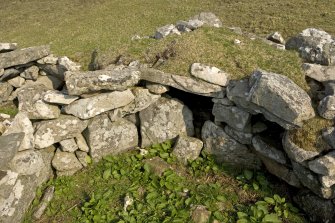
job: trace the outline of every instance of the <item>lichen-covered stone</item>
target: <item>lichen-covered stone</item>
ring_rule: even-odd
[[[319,104],[317,109],[320,116],[326,119],[330,119],[330,120],[335,118],[335,96],[333,95],[329,95],[322,99]]]
[[[24,70],[25,71],[20,74],[21,77],[27,80],[32,80],[36,81],[38,77],[39,73],[39,68],[36,66],[32,66],[28,68]]]
[[[17,49],[17,43],[0,43],[0,51],[1,53],[4,52],[12,51]]]
[[[4,102],[8,100],[11,93],[12,93],[13,89],[13,88],[9,83],[5,82],[0,82],[0,102]]]
[[[335,175],[335,151],[332,151],[318,158],[308,162],[308,165],[311,170],[316,173],[323,175]]]
[[[68,95],[63,93],[59,91],[54,90],[50,90],[46,92],[45,93],[43,99],[46,102],[54,104],[66,105],[70,104],[79,98],[78,96]]]
[[[75,136],[75,140],[77,145],[78,145],[79,150],[86,152],[89,152],[89,148],[85,139],[83,135],[81,134],[79,134]]]
[[[25,150],[17,153],[13,158],[10,163],[10,167],[12,171],[16,172],[22,175],[31,175],[35,174],[38,177],[41,173],[41,171],[44,171],[45,166],[44,161],[42,155],[39,151],[31,149],[27,150]]]
[[[19,76],[16,77],[11,79],[7,81],[9,84],[16,88],[18,88],[22,87],[25,83],[25,79]]]
[[[156,94],[161,94],[165,93],[169,91],[169,87],[161,84],[154,83],[147,81],[146,82],[146,87],[151,93]]]
[[[57,171],[57,176],[62,175],[61,173],[63,172],[67,172],[69,171],[74,174],[76,172],[83,168],[83,167],[79,161],[74,153],[67,152],[63,152],[59,150],[57,150],[54,157],[52,161],[52,165]]]
[[[78,148],[78,147],[74,139],[75,138],[70,138],[72,139],[66,139],[59,142],[61,147],[60,147],[63,152],[72,152],[72,153],[76,151]]]
[[[196,138],[180,135],[177,140],[173,149],[173,153],[177,158],[179,161],[185,165],[190,161],[192,161],[198,158],[201,151],[203,147],[203,142],[200,140]]]
[[[228,125],[226,125],[224,129],[225,133],[226,133],[231,137],[235,139],[237,141],[242,144],[248,145],[252,144],[252,142],[253,134],[252,134],[249,132],[245,132],[237,130],[233,128]]]
[[[281,164],[287,164],[288,162],[287,158],[285,156],[284,152],[277,148],[267,143],[259,136],[255,136],[252,140],[252,144],[255,150],[259,153],[263,155],[263,156],[273,160]]]
[[[335,66],[323,66],[318,64],[314,64],[304,63],[302,67],[304,71],[305,75],[317,81],[322,82],[331,81],[335,81]]]
[[[223,86],[227,86],[228,84],[229,79],[229,75],[221,70],[215,67],[213,67],[198,63],[193,63],[191,66],[191,75],[197,78],[199,78],[207,82],[218,85]]]
[[[21,145],[24,138],[24,133],[13,133],[4,136],[0,136],[0,169],[3,169],[8,167],[8,164],[13,158],[19,149]]]

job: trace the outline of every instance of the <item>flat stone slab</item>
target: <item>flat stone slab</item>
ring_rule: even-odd
[[[218,68],[198,63],[193,63],[191,66],[191,75],[197,78],[199,78],[203,80],[212,84],[214,84],[222,86],[227,86],[229,81],[229,75]]]
[[[331,81],[335,81],[335,66],[324,66],[317,64],[304,63],[302,67],[304,71],[305,75],[317,81],[322,82]]]
[[[43,99],[46,102],[54,104],[66,105],[70,104],[79,98],[78,96],[68,95],[63,93],[59,91],[54,90],[50,90],[46,92],[45,93]]]
[[[6,68],[18,65],[25,64],[29,62],[37,60],[50,54],[50,47],[48,46],[36,46],[38,47],[33,47],[22,49],[17,50],[0,54],[0,69],[2,68]]]
[[[0,43],[0,53],[5,52],[12,51],[17,49],[17,43]]]
[[[316,159],[308,162],[308,165],[310,169],[314,172],[322,175],[333,176],[335,175],[335,151],[332,151],[327,154]]]

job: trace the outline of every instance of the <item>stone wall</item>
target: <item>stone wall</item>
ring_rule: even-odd
[[[301,188],[301,192],[295,197],[300,207],[310,214],[313,221],[333,222],[335,207],[331,201],[335,196],[335,157],[334,128],[327,129],[323,135],[328,144],[324,150],[317,151],[308,151],[295,145],[290,136],[292,130],[303,127],[304,123],[316,115],[308,94],[284,75],[258,70],[252,73],[249,78],[241,80],[230,80],[230,75],[217,68],[198,63],[191,64],[190,75],[182,76],[162,72],[134,61],[129,64],[117,65],[112,64],[103,70],[89,71],[81,71],[79,66],[66,57],[54,57],[47,46],[16,49],[16,44],[0,44],[0,99],[2,103],[13,101],[17,103],[19,112],[13,119],[2,114],[0,145],[0,222],[20,222],[25,212],[35,195],[36,188],[52,177],[57,176],[71,175],[85,167],[91,159],[96,162],[106,155],[119,153],[171,139],[176,139],[174,152],[180,161],[185,163],[196,158],[202,149],[214,155],[217,162],[222,162],[242,168],[260,169],[264,166],[271,173],[294,187]],[[289,42],[289,48],[297,48],[305,61],[327,65],[332,64],[334,54],[329,53],[329,46],[334,46],[334,40],[326,33],[313,29],[308,29]],[[335,78],[334,67],[311,64],[304,64],[306,75],[326,85],[330,95],[321,100],[318,112],[323,117],[333,119],[335,115],[333,107],[334,101],[333,82]],[[184,97],[174,98],[168,95],[170,90],[177,89],[199,100],[213,103],[212,114],[205,115],[208,120],[197,120],[196,111],[186,106],[190,102]],[[200,24],[188,21],[177,23],[177,30],[191,30],[189,23]],[[216,20],[215,26],[220,27],[220,23]],[[155,38],[167,36],[157,34]]]

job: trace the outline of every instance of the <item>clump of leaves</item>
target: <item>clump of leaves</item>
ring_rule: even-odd
[[[257,191],[260,190],[261,190],[264,192],[270,192],[269,183],[263,173],[249,170],[245,170],[240,174],[236,177],[236,178],[242,186],[244,190],[250,189],[251,188]]]

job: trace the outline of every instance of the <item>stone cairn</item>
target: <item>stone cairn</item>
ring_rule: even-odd
[[[261,169],[264,165],[269,172],[293,186],[302,189],[296,196],[297,204],[308,213],[313,221],[324,222],[334,222],[335,207],[332,201],[335,195],[335,128],[325,129],[323,136],[330,146],[319,152],[309,151],[299,147],[292,142],[290,135],[292,130],[302,127],[304,122],[314,117],[315,113],[309,95],[286,76],[260,70],[253,72],[250,77],[242,80],[230,80],[230,75],[217,68],[198,63],[191,64],[191,75],[183,76],[166,73],[141,64],[136,61],[126,65],[111,65],[102,70],[90,71],[81,71],[79,66],[66,57],[54,57],[47,46],[18,49],[16,44],[0,44],[0,102],[17,101],[19,113],[13,118],[2,115],[0,125],[0,222],[21,222],[25,212],[34,198],[36,188],[55,175],[60,176],[71,175],[87,166],[89,160],[98,161],[104,156],[119,153],[171,139],[175,139],[174,153],[181,162],[197,159],[202,149],[214,155],[217,161],[244,168]],[[335,43],[333,38],[323,30],[307,29],[286,43],[286,49],[297,49],[304,60],[310,63],[303,66],[307,76],[324,85],[326,97],[321,100],[318,109],[320,116],[332,120],[335,116],[335,67]],[[216,118],[202,122],[201,140],[194,137],[195,129],[193,112],[179,99],[170,97],[168,92],[177,89],[201,100],[207,100],[213,102],[212,115]],[[221,23],[213,13],[204,13],[187,22],[183,21],[158,29],[155,36],[159,38],[166,37],[165,33],[174,33],[193,30],[203,23],[221,28]],[[274,33],[268,39],[282,45],[284,41],[278,33]],[[271,135],[273,129],[280,129],[285,134]]]

